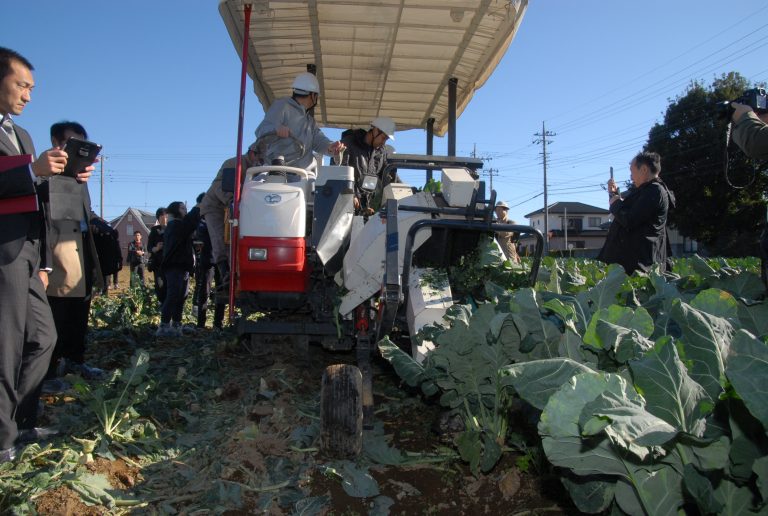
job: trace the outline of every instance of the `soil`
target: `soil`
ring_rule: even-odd
[[[47,491],[37,498],[35,506],[38,513],[42,515],[59,516],[99,516],[108,514],[108,509],[101,507],[88,506],[82,502],[78,493],[67,487],[62,486],[51,490]]]
[[[377,509],[383,498],[355,498],[347,494],[338,478],[324,475],[325,466],[334,461],[317,450],[317,441],[301,450],[291,436],[292,431],[313,421],[312,406],[317,407],[322,371],[332,363],[355,363],[355,352],[331,353],[313,345],[308,352],[296,352],[287,337],[269,340],[272,365],[263,369],[263,355],[255,356],[248,345],[218,346],[210,359],[218,364],[219,384],[206,395],[194,392],[184,410],[177,408],[152,416],[168,425],[179,424],[192,417],[205,421],[196,432],[213,431],[209,424],[227,424],[185,458],[152,464],[135,457],[111,460],[98,456],[88,467],[91,472],[104,474],[116,491],[142,500],[140,513],[166,512],[170,506],[179,513],[270,514],[294,514],[296,497],[327,497],[322,508],[305,514],[388,514]],[[380,495],[386,496],[389,514],[410,515],[435,514],[577,514],[557,478],[531,467],[522,472],[518,466],[518,454],[507,452],[488,475],[473,476],[466,465],[456,459],[404,467],[371,465],[369,472],[378,484]],[[451,422],[442,421],[443,408],[403,385],[385,360],[374,360],[374,395],[376,417],[392,447],[409,452],[435,454],[438,446],[450,447],[455,434],[451,433]],[[35,505],[40,514],[80,515],[111,514],[106,508],[84,506],[77,493],[63,486],[38,494]],[[210,346],[209,339],[232,339],[230,334],[199,333],[192,338],[155,340],[148,336],[152,329],[144,329],[147,335],[141,345],[156,357],[185,346]],[[88,362],[97,366],[123,359],[130,350],[116,351],[119,342],[111,340],[103,347],[92,346]],[[239,488],[238,502],[209,500],[212,485]],[[158,366],[170,376],[178,373],[178,351],[174,362]],[[53,408],[77,401],[63,397],[45,399]],[[275,467],[290,470],[293,480],[287,481],[275,475]],[[132,512],[126,506],[118,513]],[[171,441],[180,437],[176,429]]]

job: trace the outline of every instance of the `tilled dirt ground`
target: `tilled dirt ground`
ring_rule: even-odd
[[[186,514],[406,514],[575,514],[557,478],[541,467],[520,467],[520,453],[507,452],[490,474],[475,477],[457,457],[444,456],[455,435],[438,425],[443,409],[437,404],[404,387],[386,362],[374,360],[374,387],[377,427],[390,444],[413,459],[408,465],[392,466],[358,462],[379,488],[376,496],[351,495],[340,476],[329,472],[338,471],[343,464],[319,450],[316,436],[299,445],[296,432],[311,429],[317,422],[320,381],[324,368],[331,363],[354,363],[354,353],[332,353],[311,345],[308,352],[295,353],[288,338],[269,340],[270,357],[254,356],[252,346],[216,342],[233,336],[206,331],[181,339],[154,340],[148,329],[136,339],[152,354],[154,374],[182,376],[180,364],[187,353],[206,355],[216,372],[215,389],[188,387],[201,379],[190,378],[177,398],[184,402],[161,413],[138,412],[158,425],[165,448],[172,443],[182,451],[169,459],[157,460],[158,453],[142,455],[140,446],[122,446],[121,458],[111,460],[97,455],[88,470],[106,476],[115,494],[131,501],[111,508],[85,505],[76,491],[60,486],[35,496],[35,509],[41,514],[181,513]],[[114,367],[124,359],[130,350],[121,349],[121,339],[112,337],[99,348],[99,341],[91,344],[92,363]],[[66,403],[79,403],[73,396],[46,398],[52,420]]]

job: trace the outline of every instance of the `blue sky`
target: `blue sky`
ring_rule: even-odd
[[[732,0],[726,3],[703,0],[531,0],[520,29],[499,67],[457,121],[457,154],[491,158],[485,166],[499,171],[493,179],[499,197],[512,205],[511,217],[523,224],[525,214],[544,207],[541,146],[531,143],[544,122],[552,133],[548,165],[549,202],[574,201],[605,207],[606,195],[602,187],[612,165],[618,181],[629,179],[628,161],[640,150],[652,125],[661,119],[670,100],[682,94],[693,79],[709,83],[723,72],[738,71],[756,84],[768,81],[768,4],[763,0]],[[0,10],[3,21],[0,43],[25,55],[35,66],[36,87],[30,104],[16,121],[31,132],[39,152],[49,147],[48,129],[53,122],[65,119],[77,120],[86,127],[92,140],[102,143],[106,155],[103,211],[106,218],[118,217],[129,205],[151,211],[177,200],[193,203],[197,194],[206,190],[222,161],[235,154],[240,63],[218,13],[216,0],[134,0],[127,2],[80,0],[63,3],[50,0],[1,1]],[[424,153],[426,133],[413,130],[396,134],[397,152]],[[249,142],[264,113],[249,84],[246,105],[246,138]],[[95,212],[100,213],[100,181],[97,173],[89,183]],[[446,154],[447,138],[435,138],[435,154]],[[328,137],[337,138],[339,130],[327,130]]]

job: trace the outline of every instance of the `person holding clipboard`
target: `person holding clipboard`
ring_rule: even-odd
[[[97,145],[87,141],[87,132],[80,123],[68,121],[52,124],[50,131],[51,143],[56,148],[67,149],[68,161],[63,174],[47,179],[48,197],[48,233],[47,244],[48,286],[46,291],[58,336],[44,386],[48,392],[59,392],[66,389],[67,385],[56,377],[68,373],[78,374],[87,380],[102,377],[103,371],[85,364],[86,336],[93,289],[100,291],[103,287],[103,279],[93,234],[89,225],[91,205],[87,184],[77,181],[75,170],[90,166],[96,157],[87,149],[101,149]]]

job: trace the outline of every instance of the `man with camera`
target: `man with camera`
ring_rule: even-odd
[[[757,114],[750,105],[735,102],[731,102],[731,106],[733,107],[732,120],[734,122],[732,136],[734,141],[743,151],[747,156],[757,159],[763,159],[768,158],[768,111]]]
[[[747,104],[736,101],[729,103],[733,110],[731,117],[733,124],[733,130],[732,134],[733,140],[746,155],[754,159],[763,159],[768,158],[768,108],[768,98],[764,89],[756,89],[746,93],[739,100],[746,99]],[[764,227],[761,237],[760,245],[761,261],[761,275],[764,285],[768,286],[768,227]],[[750,101],[750,92],[753,92],[754,101]]]
[[[604,245],[597,258],[608,264],[616,263],[622,265],[628,275],[638,270],[646,272],[655,264],[659,264],[663,272],[667,269],[669,253],[667,226],[668,211],[675,205],[675,199],[673,194],[659,176],[661,171],[661,158],[657,153],[644,151],[637,154],[630,163],[630,170],[633,186],[625,194],[621,194],[613,178],[608,183],[610,210],[613,217]]]

